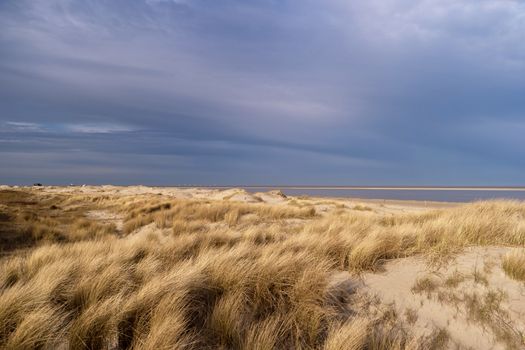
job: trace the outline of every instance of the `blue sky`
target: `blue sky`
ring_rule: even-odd
[[[354,1],[332,0],[259,0],[2,0],[0,4],[0,183],[21,184],[40,182],[51,184],[224,184],[453,185],[525,185],[525,2],[506,0],[457,0],[429,1],[385,0]]]

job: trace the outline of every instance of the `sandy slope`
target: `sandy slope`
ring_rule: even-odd
[[[486,248],[474,247],[457,256],[454,260],[437,267],[429,266],[422,257],[413,257],[396,260],[386,265],[384,272],[372,274],[368,273],[363,276],[365,288],[370,292],[379,296],[383,304],[393,304],[400,315],[405,315],[414,330],[420,334],[426,333],[433,327],[445,329],[452,339],[451,347],[478,349],[502,349],[513,348],[513,344],[507,343],[506,334],[525,334],[525,285],[509,278],[501,268],[501,259],[504,254],[515,248],[499,247],[490,247]],[[501,296],[501,302],[490,306],[482,303],[487,295]],[[416,288],[418,281],[432,281],[434,285],[419,284],[424,288]],[[487,315],[479,314],[486,311]],[[475,304],[478,299],[481,304]]]

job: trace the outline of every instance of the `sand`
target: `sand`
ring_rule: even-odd
[[[508,344],[505,335],[509,333],[525,334],[525,284],[510,279],[501,268],[501,259],[504,254],[515,248],[501,247],[472,247],[455,257],[455,259],[437,267],[429,266],[422,257],[413,257],[396,260],[387,264],[384,271],[380,273],[368,273],[363,276],[363,288],[379,297],[381,303],[394,305],[399,314],[411,319],[412,329],[421,334],[427,333],[434,327],[446,330],[450,337],[452,347],[479,349],[502,349],[513,348],[513,344]],[[502,296],[501,304],[489,309],[491,314],[478,314],[480,305],[472,304],[476,298],[482,299],[488,295]],[[417,281],[429,279],[436,285],[423,290],[414,289]]]

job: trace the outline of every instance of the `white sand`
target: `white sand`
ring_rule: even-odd
[[[393,304],[400,315],[406,315],[406,309],[416,311],[417,319],[411,328],[418,334],[426,334],[435,327],[447,330],[452,341],[450,344],[451,348],[492,349],[506,349],[510,347],[503,339],[498,339],[497,332],[490,324],[483,323],[469,315],[465,295],[477,294],[482,296],[491,291],[504,294],[504,299],[501,304],[501,313],[491,311],[490,318],[495,324],[504,326],[505,331],[525,333],[525,284],[510,279],[501,268],[501,256],[514,248],[501,247],[475,248],[468,249],[453,261],[435,269],[429,267],[421,257],[398,259],[388,263],[383,273],[368,273],[363,276],[365,287],[370,293],[377,295],[383,304]],[[418,293],[411,290],[418,279],[427,277],[437,282],[438,286],[433,291]],[[449,286],[445,284],[446,279],[456,273],[465,279],[456,286]],[[482,277],[476,281],[474,274],[478,274]],[[459,298],[451,301],[451,296]]]

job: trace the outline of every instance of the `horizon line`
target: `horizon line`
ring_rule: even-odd
[[[360,186],[354,185],[252,185],[244,185],[240,184],[232,185],[177,184],[175,185],[156,185],[134,184],[121,185],[115,184],[74,184],[48,185],[42,184],[43,186],[50,187],[90,186],[104,186],[127,187],[135,186],[156,187],[191,188],[208,188],[227,189],[234,188],[257,189],[295,189],[332,190],[409,190],[430,190],[473,191],[477,190],[490,191],[525,191],[525,186],[448,186],[428,186],[424,185],[416,186],[375,185],[364,185]],[[24,187],[32,187],[35,185],[13,185],[3,184],[1,185]]]
[[[336,190],[340,189],[357,190],[466,190],[505,191],[525,191],[525,186],[390,186],[386,185],[374,186],[358,186],[336,185],[231,185],[180,185],[178,186],[158,186],[161,187],[171,187],[194,188],[202,187],[203,188],[242,188],[255,189],[259,188],[292,189],[310,189],[329,190],[333,189]]]

